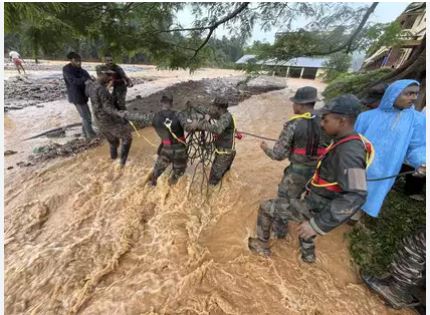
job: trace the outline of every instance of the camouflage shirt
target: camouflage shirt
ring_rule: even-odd
[[[318,140],[315,141],[318,142],[317,146],[321,148],[326,146],[329,141],[328,137],[323,133],[320,127],[320,121],[319,117],[316,117],[311,120],[300,118],[289,121],[285,123],[280,135],[273,148],[273,149],[268,148],[263,151],[272,159],[281,161],[288,158],[291,163],[296,163],[311,166],[315,166],[317,162],[317,155],[312,156],[308,156],[305,154],[295,154],[293,149],[306,149],[310,135],[309,128],[313,128]]]
[[[96,81],[97,82],[90,81],[86,81],[86,93],[91,100],[92,107],[94,116],[97,124],[100,129],[108,129],[117,124],[124,124],[125,120],[120,116],[120,112],[115,106],[111,95],[105,86]]]
[[[364,204],[367,195],[366,172],[366,153],[363,143],[359,140],[350,140],[339,145],[327,154],[322,161],[319,174],[322,179],[329,183],[337,183],[343,191],[337,192],[331,191],[323,187],[317,187],[313,185],[309,184],[310,192],[305,198],[309,204],[311,209],[315,209],[316,213],[310,222],[312,226],[319,234],[323,234],[335,228],[350,218]],[[333,140],[336,142],[343,138]],[[356,136],[356,133],[351,134]]]
[[[197,129],[211,132],[215,134],[215,145],[217,148],[228,149],[234,149],[235,127],[233,118],[230,112],[226,111],[217,119],[212,122],[205,120],[200,120],[197,126]]]

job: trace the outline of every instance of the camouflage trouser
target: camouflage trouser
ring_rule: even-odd
[[[212,185],[217,185],[227,171],[229,171],[235,157],[236,153],[235,151],[230,152],[232,153],[226,154],[215,154],[215,157],[212,165],[210,174],[209,179],[209,184]]]
[[[307,166],[299,164],[295,164],[291,163],[284,171],[284,174],[282,179],[278,186],[278,198],[299,199],[305,190],[305,185],[313,175],[315,167]]]
[[[257,221],[257,236],[261,241],[266,242],[270,239],[271,230],[274,229],[274,232],[286,234],[287,223],[291,220],[297,222],[301,222],[310,218],[311,217],[308,205],[304,200],[280,198],[263,201],[260,205]]]
[[[166,169],[172,163],[172,172],[171,178],[176,180],[183,175],[186,169],[188,157],[186,147],[182,144],[176,144],[172,145],[161,145],[158,151],[158,157],[154,167],[152,179],[154,184],[157,179]]]
[[[125,86],[118,86],[113,88],[112,96],[115,107],[119,109],[120,110],[126,110],[126,99],[127,87]]]
[[[112,159],[115,159],[119,156],[117,151],[121,141],[120,156],[120,161],[122,165],[125,165],[131,147],[132,139],[132,135],[129,126],[126,124],[119,123],[117,124],[108,126],[104,126],[100,128],[101,133],[105,136],[110,146],[110,155]]]
[[[395,255],[390,267],[392,277],[400,284],[406,287],[419,285],[424,275],[426,264],[426,243],[425,228],[416,233],[405,238],[401,242],[400,248]]]

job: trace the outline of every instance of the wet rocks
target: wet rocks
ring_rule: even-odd
[[[5,103],[5,111],[21,109],[25,107],[37,105],[42,103],[66,98],[66,87],[63,79],[57,78],[51,78],[27,79],[20,77],[13,77],[5,81],[4,91]]]
[[[90,141],[85,140],[80,138],[71,140],[64,144],[52,143],[48,145],[35,148],[33,151],[34,154],[29,156],[29,160],[34,163],[49,160],[58,157],[67,157],[97,146],[101,144],[102,138],[98,137]]]
[[[4,152],[4,156],[8,156],[13,155],[19,152],[11,150],[7,150]]]

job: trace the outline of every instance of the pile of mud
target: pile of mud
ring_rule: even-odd
[[[205,79],[196,81],[192,80],[185,82],[181,82],[143,98],[139,97],[127,103],[127,107],[130,111],[143,113],[152,112],[157,112],[159,109],[159,103],[160,99],[163,94],[170,94],[173,98],[173,105],[175,109],[182,110],[186,108],[186,104],[189,100],[193,105],[209,105],[215,97],[221,95],[228,98],[230,102],[229,106],[234,106],[253,95],[256,95],[267,92],[286,88],[285,81],[279,78],[263,76],[257,77],[236,76],[229,78]]]
[[[5,103],[4,109],[6,112],[10,110],[18,110],[30,106],[38,105],[43,103],[67,98],[66,89],[64,79],[60,77],[40,78],[35,79],[20,76],[18,77],[13,77],[4,81],[5,83],[4,89]],[[140,84],[147,80],[145,80],[138,78],[133,78],[133,84]]]

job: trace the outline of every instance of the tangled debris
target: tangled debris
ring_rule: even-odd
[[[29,160],[34,163],[41,162],[59,157],[67,157],[97,146],[102,143],[102,139],[100,136],[89,141],[81,138],[71,140],[64,144],[52,143],[48,145],[35,148],[33,151],[34,154],[29,156]]]
[[[173,96],[173,107],[178,110],[182,110],[186,108],[186,104],[189,100],[190,104],[209,105],[214,98],[220,94],[228,98],[230,102],[230,106],[234,106],[253,95],[286,88],[285,81],[279,78],[265,76],[255,77],[236,76],[228,78],[204,79],[196,81],[192,80],[175,84],[163,90],[152,94],[146,97],[139,97],[127,103],[128,109],[133,112],[145,113],[150,112],[157,112],[159,109],[159,101],[162,94],[166,93]]]

